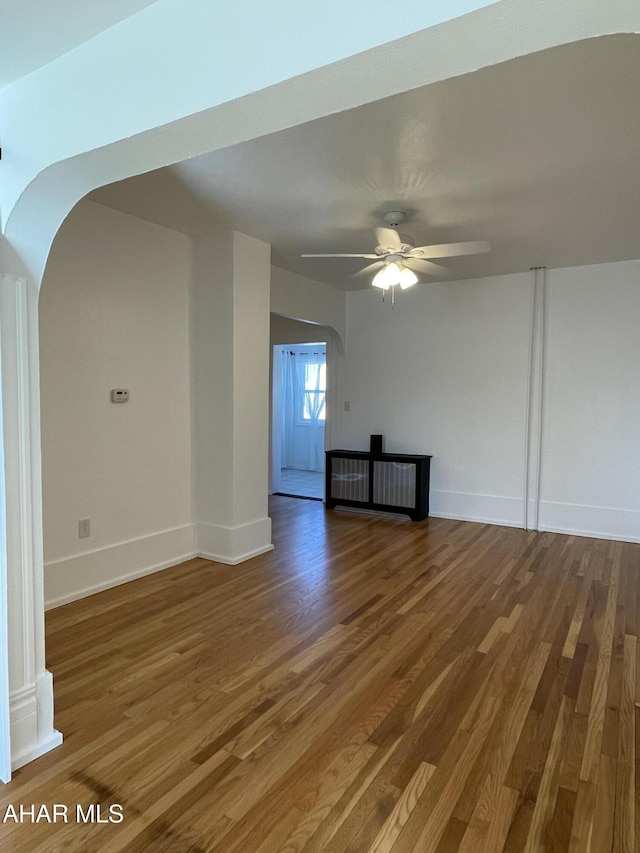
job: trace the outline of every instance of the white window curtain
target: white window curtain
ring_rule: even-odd
[[[282,466],[286,468],[296,468],[305,470],[320,471],[324,470],[324,440],[326,349],[317,345],[308,348],[282,349]]]

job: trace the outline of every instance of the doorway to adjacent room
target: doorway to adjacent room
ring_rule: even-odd
[[[274,346],[273,357],[274,428],[273,441],[274,492],[304,498],[322,500],[324,496],[324,471],[325,425],[327,410],[326,394],[327,390],[326,342],[315,342]]]

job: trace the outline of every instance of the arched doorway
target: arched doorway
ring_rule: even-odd
[[[225,73],[246,50],[245,32],[220,26],[219,10],[200,8],[203,26],[193,26],[190,62],[174,67],[164,59],[175,45],[174,16],[178,3],[162,3],[149,9],[168,50],[152,45],[144,60],[128,48],[129,25],[111,29],[98,58],[89,51],[75,51],[60,66],[13,89],[6,103],[11,145],[18,157],[6,159],[6,188],[2,198],[6,224],[2,263],[2,391],[4,407],[4,457],[9,575],[7,585],[12,595],[7,660],[13,678],[14,762],[22,764],[60,742],[53,725],[51,680],[44,665],[43,596],[38,395],[37,294],[51,243],[64,217],[80,198],[95,187],[245,139],[486,65],[551,44],[591,37],[612,29],[607,19],[575,17],[571,3],[562,4],[552,22],[541,18],[521,27],[509,4],[499,11],[502,37],[496,37],[495,18],[491,10],[474,18],[474,43],[483,54],[458,50],[465,23],[455,23],[434,35],[423,29],[403,41],[399,37],[433,23],[428,17],[405,24],[402,18],[395,33],[360,26],[344,27],[355,39],[339,45],[331,36],[332,19],[323,14],[315,21],[316,44],[324,48],[308,62],[306,53],[288,50],[294,40],[303,44],[309,22],[301,17],[298,32],[255,26],[262,40],[268,31],[283,42],[259,53],[266,67],[251,66],[251,78]],[[126,83],[128,70],[135,85],[127,97],[117,97],[110,75],[104,74],[104,58],[108,56]],[[225,32],[220,51],[211,51],[210,32]],[[634,31],[635,21],[621,14],[616,29]],[[388,37],[400,39],[391,46],[375,47]],[[230,88],[220,91],[213,83],[231,80]],[[274,55],[280,57],[275,76],[269,64]],[[326,63],[337,63],[330,75],[322,68]],[[434,62],[425,69],[423,56],[434,56]],[[391,79],[386,72],[391,65],[397,70]],[[91,85],[77,87],[78,81],[91,81]],[[326,39],[317,27],[327,27]],[[209,531],[219,539],[224,531]],[[59,110],[50,102],[59,97]]]

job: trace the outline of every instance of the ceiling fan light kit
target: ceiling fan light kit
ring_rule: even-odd
[[[417,273],[434,276],[446,275],[447,269],[431,262],[430,258],[444,258],[483,253],[490,251],[490,245],[484,241],[463,242],[428,246],[413,246],[409,237],[403,242],[397,228],[406,221],[407,215],[402,211],[393,210],[385,213],[382,218],[389,227],[376,228],[375,232],[378,243],[374,253],[358,254],[302,254],[302,258],[331,258],[350,257],[375,261],[358,272],[353,277],[376,272],[371,284],[384,292],[391,289],[392,298],[396,285],[405,290],[419,281]]]
[[[418,277],[412,270],[394,261],[389,261],[373,278],[372,285],[386,291],[391,287],[398,285],[404,290],[412,286],[418,282]]]

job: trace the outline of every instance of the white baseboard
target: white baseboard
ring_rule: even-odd
[[[35,683],[24,686],[11,692],[9,699],[10,709],[11,745],[11,767],[13,771],[39,757],[62,743],[62,734],[53,728],[53,685],[51,673],[45,670],[38,677]]]
[[[271,541],[271,519],[266,518],[233,527],[201,523],[179,527],[65,558],[45,563],[44,571],[45,589],[45,610],[51,609],[158,571],[168,568],[195,557],[201,557],[217,562],[234,565],[273,549]]]
[[[486,523],[504,526],[523,527],[523,502],[522,498],[437,490],[430,490],[430,516]]]
[[[541,501],[539,512],[539,530],[596,538],[639,543],[640,539],[640,511],[606,507],[602,507],[547,501]]]
[[[63,744],[63,737],[61,733],[54,729],[50,736],[28,748],[24,749],[19,749],[12,753],[12,758],[11,767],[12,771],[16,770]]]
[[[606,507],[600,507],[548,501],[540,501],[537,530],[620,541],[640,542],[640,511]],[[516,527],[523,527],[523,515],[524,503],[522,498],[518,498],[480,494],[432,490],[430,496],[430,516]]]
[[[196,524],[196,549],[198,556],[218,562],[230,565],[234,565],[274,549],[271,540],[271,519],[267,517],[252,522],[235,526],[216,525],[202,522]]]
[[[136,539],[118,543],[113,545],[67,558],[44,563],[45,609],[51,609],[183,562],[196,556],[194,541],[194,526],[190,524]]]

